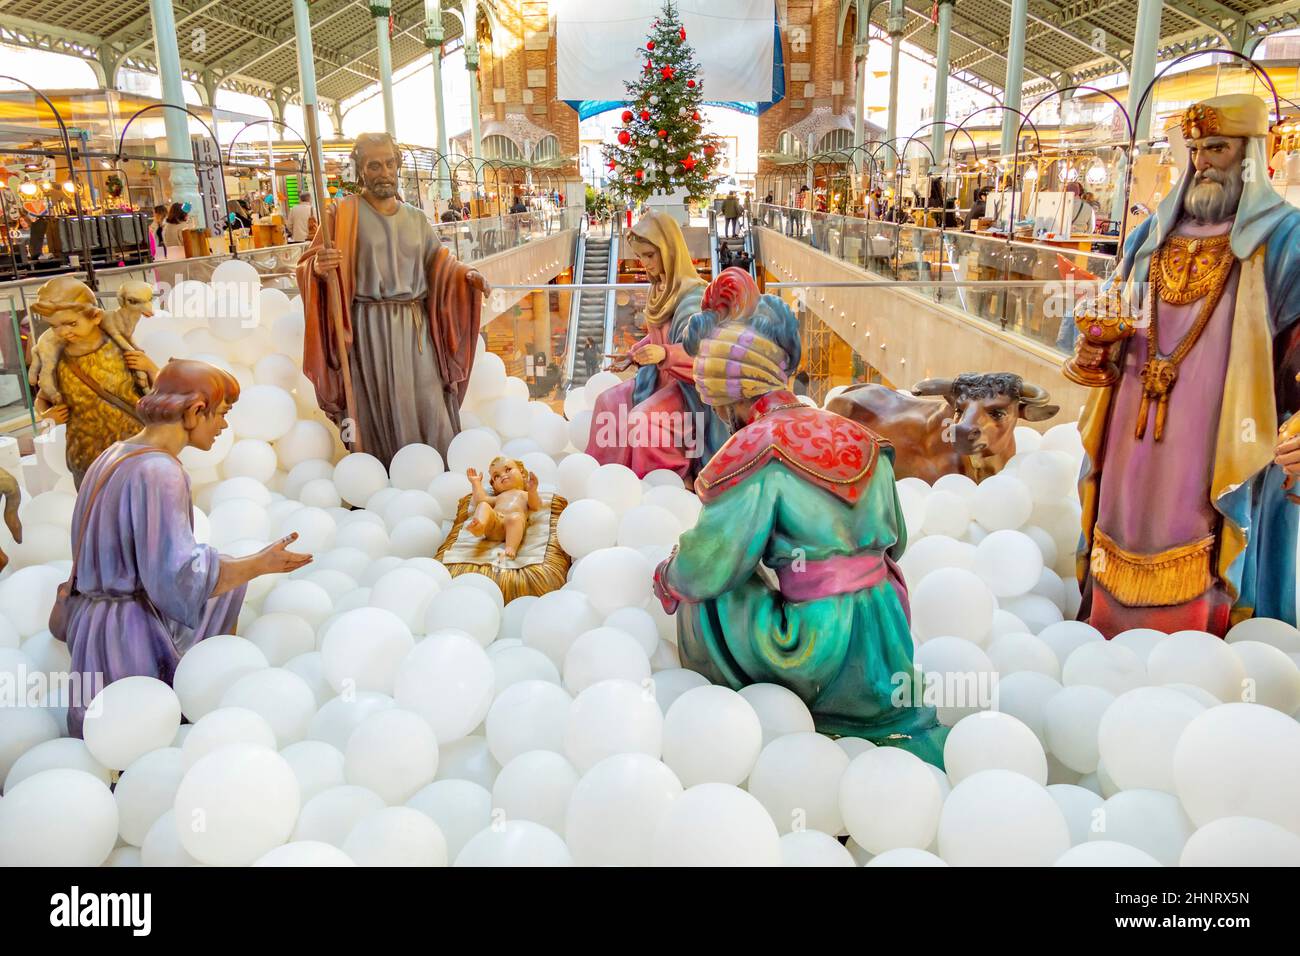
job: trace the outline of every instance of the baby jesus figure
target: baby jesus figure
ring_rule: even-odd
[[[482,476],[476,469],[469,469],[466,474],[472,485],[473,518],[465,525],[468,531],[485,539],[504,542],[503,554],[508,559],[516,558],[527,528],[529,512],[542,508],[542,502],[537,490],[538,480],[520,461],[500,456],[491,461],[489,478],[494,494],[489,494],[484,490]]]

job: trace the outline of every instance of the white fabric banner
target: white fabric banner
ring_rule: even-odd
[[[562,100],[624,100],[624,82],[634,80],[643,71],[645,44],[652,22],[661,13],[662,0],[552,0],[551,7],[556,16],[557,44],[557,97]],[[699,66],[705,99],[715,101],[767,102],[771,97],[775,6],[771,0],[678,0],[677,8]]]

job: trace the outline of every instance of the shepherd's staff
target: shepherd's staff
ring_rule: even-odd
[[[295,25],[298,41],[300,85],[310,155],[314,194],[321,206],[318,228],[323,230],[322,249],[335,250],[331,218],[325,215],[326,190],[322,164],[322,153],[318,121],[313,57],[311,44],[310,21],[305,0],[294,0]],[[326,308],[338,347],[337,353],[344,390],[346,422],[351,425],[354,437],[350,444],[352,452],[362,452],[362,447],[347,346],[344,338],[342,293],[337,269],[331,269],[323,276],[326,288]]]

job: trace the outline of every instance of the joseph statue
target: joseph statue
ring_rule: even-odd
[[[1190,159],[1174,189],[1129,237],[1118,277],[1136,333],[1119,347],[1117,383],[1094,390],[1079,426],[1087,457],[1080,486],[1084,536],[1078,566],[1084,599],[1080,614],[1109,638],[1127,629],[1200,630],[1222,636],[1233,623],[1253,615],[1295,621],[1297,505],[1290,496],[1291,476],[1300,473],[1300,440],[1279,438],[1279,425],[1300,407],[1300,323],[1300,210],[1286,203],[1268,180],[1268,114],[1264,101],[1249,95],[1229,95],[1191,105],[1179,119]],[[1081,338],[1075,349],[1083,361],[1097,361],[1097,347]]]
[[[400,151],[389,135],[376,133],[359,135],[351,154],[363,192],[343,198],[324,209],[325,228],[334,239],[334,248],[324,247],[325,230],[318,229],[296,266],[306,319],[303,369],[316,388],[318,403],[340,426],[347,443],[351,424],[361,449],[388,465],[399,448],[412,443],[430,444],[444,456],[460,426],[459,412],[476,352],[483,296],[490,288],[481,273],[456,260],[440,242],[424,212],[397,197]],[[327,305],[326,279],[334,271],[341,284],[343,342],[339,342]],[[351,368],[357,420],[348,424],[341,360],[344,350]]]

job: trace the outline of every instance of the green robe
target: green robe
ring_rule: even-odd
[[[913,642],[903,601],[889,578],[863,590],[799,602],[789,601],[762,577],[759,562],[774,570],[790,563],[863,553],[901,555],[906,543],[905,527],[895,488],[891,448],[879,456],[866,492],[854,506],[819,488],[776,458],[705,505],[697,525],[683,535],[665,581],[684,600],[678,611],[679,651],[683,664],[719,684],[738,689],[754,683],[775,683],[793,690],[810,707],[818,731],[831,735],[863,737],[881,745],[898,745],[941,768],[946,729],[939,725],[932,707],[911,706],[921,683],[912,661]]]

